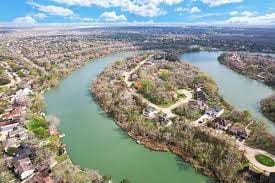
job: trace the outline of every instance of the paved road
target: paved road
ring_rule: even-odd
[[[133,91],[132,94],[137,96],[141,98],[143,101],[144,102],[148,105],[154,108],[159,112],[164,112],[162,113],[168,114],[166,115],[170,118],[177,116],[171,112],[176,108],[185,103],[189,102],[192,97],[192,92],[187,90],[182,89],[182,90],[177,91],[185,95],[187,97],[179,99],[176,103],[166,108],[163,108],[159,106],[154,104],[148,100],[143,97],[142,95],[138,94],[137,93]],[[151,59],[152,55],[151,55],[146,59],[145,59],[139,63],[136,67],[129,72],[125,72],[124,74],[125,78],[124,79],[127,86],[127,87],[131,87],[132,83],[132,82],[129,81],[130,76],[135,72],[146,62]]]
[[[141,95],[133,91],[133,93],[132,94],[137,96],[142,99],[142,101],[148,105],[149,106],[154,108],[159,112],[166,113],[168,118],[172,118],[176,116],[172,111],[176,108],[188,102],[192,99],[192,92],[187,90],[181,90],[182,92],[186,97],[178,100],[176,103],[166,108],[161,107],[155,104],[154,104],[145,98]]]
[[[187,97],[179,99],[176,103],[166,108],[161,108],[165,114],[166,113],[168,116],[169,117],[174,117],[176,116],[172,111],[178,107],[184,104],[189,102],[192,98],[192,92],[187,90],[181,90],[179,91]]]
[[[268,167],[261,164],[254,157],[258,154],[262,154],[266,155],[270,157],[275,161],[275,156],[265,151],[258,149],[256,149],[249,147],[242,142],[236,141],[236,145],[238,146],[240,150],[244,152],[244,154],[249,161],[250,162],[250,166],[259,171],[264,173],[264,174],[268,175],[272,172],[275,172],[275,166],[273,167]],[[172,112],[175,108],[176,108],[185,103],[189,102],[192,97],[192,92],[187,90],[182,90],[178,91],[180,92],[186,96],[185,98],[179,100],[174,104],[166,108],[163,108],[159,106],[154,104],[148,100],[146,99],[141,95],[132,90],[132,94],[137,96],[141,98],[143,102],[150,106],[155,108],[158,112],[162,112],[166,114],[169,118],[177,116]],[[224,132],[224,131],[216,129],[213,129],[198,123],[200,120],[209,118],[209,116],[207,115],[202,115],[199,119],[190,124],[190,125],[195,126],[200,126],[201,129],[206,132],[214,136],[221,136],[219,135],[227,136],[227,138],[231,139],[233,138]],[[127,85],[127,87],[131,87],[132,83],[132,82],[129,81],[129,76],[130,78],[131,74],[138,70],[151,56],[139,63],[134,69],[129,72],[124,73],[125,79],[125,81]],[[253,123],[251,122],[246,128]]]
[[[275,172],[275,166],[271,167],[265,166],[258,162],[255,157],[258,154],[262,154],[267,156],[271,158],[275,161],[275,156],[265,151],[258,149],[252,148],[247,146],[241,142],[237,142],[237,144],[240,150],[244,151],[244,154],[249,161],[251,166],[255,169],[259,171],[264,173],[264,174],[268,175],[272,172]]]
[[[139,63],[134,69],[129,72],[125,72],[124,74],[125,78],[125,82],[127,86],[127,87],[131,87],[132,83],[132,82],[129,81],[130,76],[135,72],[146,62],[151,59],[152,55],[150,55],[150,56]]]
[[[203,125],[205,123],[203,121],[209,120],[213,118],[206,114],[203,114],[201,117],[191,123],[195,126]],[[200,123],[201,122],[203,123]]]

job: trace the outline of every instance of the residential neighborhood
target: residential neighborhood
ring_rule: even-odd
[[[268,167],[264,168],[259,162],[255,160],[255,156],[251,156],[252,151],[256,152],[260,149],[253,149],[244,143],[248,139],[251,132],[250,126],[256,123],[252,120],[246,125],[236,122],[228,117],[232,115],[228,108],[223,106],[224,104],[220,102],[219,104],[213,106],[213,96],[209,95],[203,84],[194,86],[193,88],[182,88],[174,93],[177,95],[167,104],[158,103],[158,100],[154,100],[156,96],[151,96],[147,93],[154,84],[140,79],[142,77],[146,77],[155,82],[160,82],[170,77],[169,73],[169,69],[163,68],[159,69],[160,65],[166,60],[153,60],[160,57],[148,54],[148,58],[144,58],[140,59],[139,63],[135,63],[131,70],[124,70],[123,79],[127,88],[127,98],[124,91],[122,96],[124,102],[128,101],[128,105],[134,105],[133,97],[138,98],[142,103],[141,114],[148,125],[154,125],[158,129],[163,129],[168,128],[172,131],[178,120],[181,119],[187,120],[187,122],[191,128],[197,128],[213,137],[229,139],[244,155],[248,160],[252,170],[256,169],[268,176],[272,175],[274,170]],[[267,152],[265,152],[269,157],[273,158],[275,157]],[[141,145],[142,143],[139,137],[137,141]],[[144,69],[149,71],[146,76]],[[121,83],[117,86],[121,88]],[[162,87],[159,84],[158,87]],[[184,91],[183,93],[178,91]],[[216,100],[215,103],[219,103]]]
[[[3,149],[5,153],[3,158],[5,159],[6,166],[10,169],[12,169],[15,175],[21,180],[26,180],[30,181],[33,177],[37,177],[41,172],[37,170],[41,167],[36,167],[33,163],[35,152],[36,147],[26,144],[25,142],[32,138],[33,135],[24,127],[26,119],[27,109],[26,105],[26,101],[31,93],[31,90],[27,88],[18,90],[15,94],[11,96],[11,104],[10,109],[5,112],[5,113],[0,115],[0,133],[1,135],[0,140],[2,144]],[[43,177],[47,177],[47,181],[43,181],[48,183],[53,182],[49,175]],[[50,171],[49,164],[45,164],[42,166],[46,166]]]
[[[274,89],[267,85],[272,85],[274,69],[274,55],[260,55],[266,52],[274,52],[274,29],[260,29],[237,27],[209,27],[177,25],[169,26],[158,25],[144,26],[145,22],[137,26],[131,26],[126,22],[116,26],[114,22],[107,22],[111,25],[50,25],[14,26],[8,25],[0,26],[0,182],[53,183],[89,182],[102,183],[121,182],[125,183],[134,182],[164,183],[169,182],[208,182],[213,180],[219,182],[273,182],[275,173],[275,140],[272,121],[263,122],[255,116],[260,112],[258,104],[262,106],[262,111],[272,120],[273,98],[259,102],[259,98],[273,93]],[[27,6],[31,5],[27,20],[44,14],[33,14],[32,10],[47,11],[56,9],[48,5],[46,9],[35,2],[27,2]],[[261,82],[254,81],[230,70],[231,66],[243,74]],[[76,13],[71,16],[66,16],[67,20],[81,20]],[[66,5],[66,9],[76,8],[75,2]],[[150,8],[168,2],[154,2]],[[217,62],[224,57],[229,63]],[[61,6],[65,2],[53,1]],[[84,7],[98,5],[87,3]],[[214,9],[223,4],[208,7]],[[246,14],[253,17],[258,13]],[[234,12],[241,16],[243,12]],[[152,14],[152,23],[156,15]],[[199,0],[193,3],[204,3]],[[246,98],[250,92],[252,97]],[[117,18],[124,17],[117,14]],[[182,13],[188,10],[182,9]],[[154,152],[163,151],[167,153]]]

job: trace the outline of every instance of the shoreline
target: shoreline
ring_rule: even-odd
[[[139,137],[133,134],[129,131],[128,131],[126,126],[116,120],[112,118],[119,127],[126,133],[127,133],[130,138],[136,141],[137,144],[142,145],[146,148],[153,151],[164,152],[169,152],[174,154],[178,156],[184,161],[190,164],[196,171],[196,172],[200,172],[207,176],[211,178],[215,177],[214,176],[213,172],[209,169],[200,165],[199,164],[195,159],[193,159],[191,155],[185,152],[184,152],[179,148],[175,146],[170,146],[156,142],[148,138],[145,138],[141,136]],[[108,112],[104,110],[107,114]],[[138,140],[139,142],[139,143],[137,142]]]
[[[135,91],[132,91],[130,86],[131,82],[127,82],[128,78],[126,74],[131,73],[135,69],[140,67],[140,65],[129,71],[129,67],[131,67],[131,62],[125,61],[124,64],[114,64],[105,69],[91,85],[91,94],[101,108],[107,113],[109,117],[113,119],[118,126],[128,134],[128,136],[135,140],[138,144],[142,144],[145,148],[156,151],[166,152],[170,152],[178,156],[184,161],[189,162],[197,172],[201,172],[208,177],[213,177],[217,180],[223,181],[228,180],[232,181],[239,180],[243,180],[247,178],[243,173],[248,168],[247,163],[250,159],[247,155],[238,145],[237,142],[235,143],[228,141],[230,134],[226,138],[218,138],[218,134],[211,136],[213,131],[209,130],[188,131],[187,124],[185,127],[180,125],[179,120],[175,119],[175,131],[167,129],[167,130],[152,129],[148,123],[151,122],[138,117],[146,104],[142,104],[142,99],[137,99],[133,96]],[[224,105],[228,103],[221,98],[217,98],[216,85],[213,80],[212,94],[215,95],[214,101],[218,101],[227,110],[231,111],[231,105]],[[232,123],[236,126],[244,127],[250,124],[249,120],[253,118],[243,116],[244,120],[241,124],[237,119],[228,116],[228,118],[233,120]],[[215,149],[224,148],[225,152],[230,154],[226,157],[223,155],[216,157],[216,151],[207,152],[210,146]],[[228,163],[227,166],[229,173],[225,174],[221,169],[225,169],[214,158],[206,159],[204,156],[220,158],[221,162],[224,161]],[[111,75],[118,84],[111,83],[109,78]],[[238,162],[230,168],[230,161]],[[126,73],[124,78],[121,78],[121,71]],[[254,133],[255,129],[260,127],[256,125],[251,129]],[[123,107],[128,104],[129,104],[130,111]],[[246,115],[245,110],[244,113],[236,111],[239,115]],[[248,141],[253,139],[255,135],[252,134]],[[212,166],[217,164],[220,169],[218,169]],[[196,138],[192,136],[191,132],[195,133]],[[260,148],[266,149],[260,145],[256,145]],[[114,95],[119,99],[113,100]],[[191,143],[196,143],[201,145],[197,146]],[[143,64],[145,59],[139,63]],[[230,157],[231,155],[233,159],[226,159]],[[209,140],[204,139],[211,137]],[[109,87],[110,83],[113,87]],[[152,104],[158,110],[158,106],[156,107]],[[227,130],[226,135],[229,133]],[[199,75],[199,71],[196,73]],[[109,101],[107,103],[103,101]],[[150,107],[151,103],[148,104]]]
[[[126,50],[124,51],[116,51],[109,54],[103,55],[100,56],[89,60],[84,62],[80,65],[75,66],[77,67],[71,69],[68,73],[61,78],[58,79],[58,81],[57,85],[50,87],[42,89],[39,91],[37,92],[40,93],[43,95],[44,98],[45,92],[50,91],[50,90],[55,88],[58,87],[60,81],[64,79],[69,76],[72,72],[76,71],[81,68],[87,64],[91,63],[98,59],[103,58],[101,57],[111,56],[115,54],[119,54],[124,52],[137,51],[139,50]],[[70,155],[68,154],[70,153],[65,153],[68,155],[68,162],[74,166],[74,167],[78,168],[82,171],[84,172],[86,171],[82,168],[72,160]],[[61,135],[65,134],[64,135],[63,137],[58,136],[59,139],[62,144],[65,145],[66,152],[67,152],[66,146],[68,146],[63,142],[62,138],[67,134],[61,133],[58,129],[57,127],[58,133],[63,134]],[[89,170],[93,170],[97,171],[95,169],[91,169]],[[104,176],[100,174],[100,173],[98,174],[102,176]],[[42,100],[45,101],[45,98]],[[43,112],[45,112],[44,109]]]
[[[249,56],[251,56],[252,61],[256,61],[252,59],[256,56],[261,56],[263,60],[264,58],[265,60],[266,56],[260,55],[254,55],[251,52],[252,55],[250,55],[246,53],[236,53],[234,56],[234,52],[231,52],[227,53],[223,53],[219,55],[217,59],[219,63],[223,65],[230,70],[245,77],[263,84],[264,85],[271,88],[273,90],[275,89],[275,85],[269,80],[267,78],[265,75],[269,75],[270,74],[267,70],[262,69],[261,71],[256,71],[253,73],[249,73],[248,70],[247,65],[251,64],[251,67],[254,66],[259,66],[257,62],[253,65],[250,62],[245,59],[249,59]],[[261,99],[259,102],[260,103],[259,110],[263,116],[273,123],[275,123],[274,116],[273,118],[266,113],[267,112],[263,110],[263,103],[274,95],[274,91],[271,95]],[[237,56],[246,56],[246,58],[241,58]],[[236,64],[237,60],[240,63]],[[272,62],[272,61],[273,60],[269,61]],[[264,75],[262,74],[265,73]]]

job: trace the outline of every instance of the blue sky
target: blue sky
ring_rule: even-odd
[[[24,25],[42,23],[102,23],[100,22],[109,23],[125,22],[132,23],[175,23],[195,25],[197,24],[210,25],[218,25],[222,24],[229,25],[253,25],[257,26],[266,25],[275,25],[275,0],[2,0],[0,3],[0,22],[5,23],[22,24]]]

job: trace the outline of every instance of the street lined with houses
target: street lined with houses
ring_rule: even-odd
[[[198,127],[202,130],[205,131],[214,136],[223,135],[231,139],[233,138],[235,143],[241,152],[242,151],[249,162],[250,167],[268,176],[275,171],[275,166],[271,167],[266,166],[260,163],[255,159],[256,155],[261,154],[266,155],[271,158],[275,161],[275,156],[265,151],[258,149],[252,148],[244,144],[245,140],[249,134],[249,130],[248,128],[253,122],[252,120],[245,128],[233,127],[230,126],[232,125],[219,117],[223,115],[224,111],[223,107],[213,106],[211,107],[205,106],[205,111],[203,115],[196,120],[190,123],[191,126]],[[150,118],[160,113],[164,114],[163,118],[168,122],[164,125],[168,127],[172,125],[171,119],[177,116],[177,115],[173,113],[173,110],[180,106],[189,102],[193,99],[193,95],[197,95],[203,101],[207,100],[207,95],[198,87],[195,92],[183,89],[177,92],[184,94],[185,97],[179,99],[173,104],[167,107],[162,107],[153,103],[136,92],[135,89],[132,89],[133,82],[128,80],[132,74],[136,72],[140,67],[151,59],[151,54],[150,57],[141,61],[133,70],[124,73],[124,80],[131,94],[141,98],[143,102],[150,106],[144,110],[143,115]],[[206,126],[205,124],[210,121],[213,121],[215,124],[215,129]],[[227,130],[232,134],[230,135],[224,132]]]

